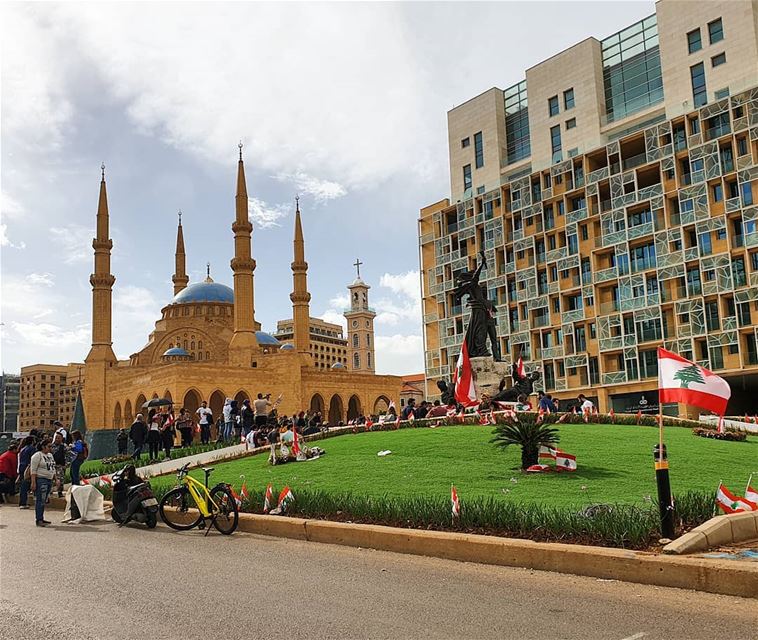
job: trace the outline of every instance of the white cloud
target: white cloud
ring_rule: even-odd
[[[21,217],[24,212],[24,208],[23,205],[6,191],[2,191],[0,194],[0,212],[2,213],[2,217],[6,219],[11,218],[15,219]]]
[[[421,322],[421,299],[419,285],[419,271],[412,270],[401,274],[383,274],[380,279],[380,287],[390,291],[391,295],[378,298],[374,304],[378,313],[376,319],[377,325],[386,325],[394,327],[408,321],[418,327]]]
[[[396,293],[404,296],[410,299],[415,300],[420,298],[420,291],[419,270],[412,270],[398,275],[386,273],[380,277],[380,286],[385,287]]]
[[[341,197],[348,193],[344,186],[337,182],[328,180],[322,180],[309,175],[301,171],[293,173],[281,173],[276,176],[276,180],[292,182],[299,193],[303,193],[313,196],[317,203],[323,202]]]
[[[40,274],[36,273],[32,273],[26,276],[26,280],[29,284],[34,285],[42,285],[48,287],[54,286],[54,282],[52,274],[48,273],[44,273]]]
[[[57,244],[63,252],[62,261],[67,264],[71,264],[87,262],[91,261],[93,255],[92,248],[92,242],[94,235],[94,231],[92,228],[77,224],[73,224],[63,227],[50,227],[50,232],[52,241]]]
[[[23,241],[16,243],[11,241],[7,234],[7,225],[4,223],[0,223],[0,246],[18,249],[25,249],[26,245]]]
[[[291,210],[291,206],[282,204],[270,205],[261,199],[255,198],[248,198],[248,215],[250,220],[257,225],[258,228],[263,229],[280,226],[279,220],[287,216]]]
[[[161,304],[158,297],[152,292],[146,288],[132,285],[116,286],[113,292],[113,338],[114,348],[120,353],[133,353],[139,350],[147,343],[149,335],[154,329],[155,322],[160,319]]]
[[[398,334],[390,336],[376,336],[376,373],[383,373],[401,375],[405,375],[424,372],[424,365],[423,342],[421,335],[407,335]]]
[[[12,273],[3,273],[2,290],[2,312],[4,317],[12,319],[16,318],[25,320],[31,318],[36,319],[51,315],[63,302],[59,294],[54,290],[49,290],[44,277],[50,274],[43,274],[40,279],[39,274],[31,274],[24,276]]]
[[[328,322],[342,326],[343,332],[347,332],[347,322],[344,316],[341,311],[337,311],[333,309],[329,309],[323,313],[319,318],[327,322]]]
[[[12,326],[13,330],[24,340],[36,346],[51,347],[58,349],[65,349],[73,345],[81,345],[90,343],[90,324],[84,324],[68,329],[49,323],[17,322],[13,321]]]

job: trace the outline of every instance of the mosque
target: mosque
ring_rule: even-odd
[[[190,284],[185,265],[186,261],[181,216],[177,232],[173,299],[164,306],[146,345],[127,360],[117,360],[112,347],[112,291],[115,280],[110,267],[112,242],[109,236],[109,217],[104,168],[101,179],[94,250],[94,272],[89,279],[92,286],[92,346],[85,360],[84,411],[94,456],[110,453],[115,446],[115,430],[129,426],[146,401],[158,397],[169,399],[193,413],[205,399],[216,417],[220,414],[224,398],[253,399],[260,392],[282,397],[278,412],[291,415],[304,409],[319,410],[333,425],[365,413],[383,412],[392,398],[398,400],[402,385],[402,377],[373,373],[373,311],[368,305],[368,285],[359,276],[349,287],[352,306],[347,310],[349,358],[337,359],[327,368],[314,362],[317,337],[310,334],[316,319],[310,318],[305,249],[299,205],[295,212],[292,305],[292,341],[286,345],[262,330],[255,318],[254,291],[255,260],[252,256],[252,225],[248,217],[248,200],[241,144],[236,191],[236,215],[232,227],[234,239],[233,289],[207,278],[202,282]]]

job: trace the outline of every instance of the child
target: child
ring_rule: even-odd
[[[124,428],[120,428],[116,438],[117,442],[118,452],[119,455],[127,455],[128,447],[128,435]]]

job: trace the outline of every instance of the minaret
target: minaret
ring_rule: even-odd
[[[116,278],[110,273],[110,262],[112,242],[109,236],[109,216],[107,199],[106,184],[104,174],[105,168],[104,163],[101,167],[101,179],[98,208],[96,220],[96,236],[93,240],[94,258],[94,272],[90,277],[90,282],[93,290],[92,321],[92,345],[85,362],[115,362],[116,358],[112,348],[112,288]]]
[[[236,197],[236,216],[232,228],[234,233],[235,253],[231,262],[234,284],[234,331],[229,347],[230,363],[251,367],[253,357],[259,353],[256,335],[256,325],[254,317],[254,285],[253,274],[256,264],[252,256],[251,242],[252,226],[248,217],[248,200],[242,153],[242,145],[240,141]]]
[[[350,310],[343,313],[347,321],[348,337],[348,369],[355,371],[373,372],[375,368],[373,322],[376,314],[368,305],[368,291],[371,287],[360,278],[360,267],[363,263],[357,259],[355,264],[357,271],[357,277],[348,288],[350,292]]]
[[[186,259],[183,234],[182,221],[182,212],[178,211],[178,224],[176,245],[175,258],[175,272],[172,278],[174,286],[174,295],[176,295],[188,286],[189,278],[186,272]]]
[[[293,276],[293,291],[290,296],[293,306],[294,344],[297,352],[305,354],[310,353],[309,324],[309,304],[311,297],[307,287],[307,273],[308,265],[305,259],[304,241],[299,206],[299,197],[296,197],[296,205],[294,239],[294,259],[291,265]]]
[[[92,342],[90,351],[85,360],[85,378],[87,382],[84,388],[84,409],[89,419],[89,426],[93,429],[104,429],[111,425],[107,400],[108,370],[116,363],[117,359],[112,348],[112,288],[116,278],[110,273],[110,261],[112,242],[109,236],[109,217],[105,179],[104,174],[105,166],[101,165],[102,172],[96,226],[96,236],[93,240],[94,258],[94,273],[89,277],[92,288]]]

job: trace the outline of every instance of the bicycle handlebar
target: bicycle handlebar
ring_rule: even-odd
[[[187,474],[190,466],[190,463],[186,463],[177,473],[177,477],[180,478]]]

